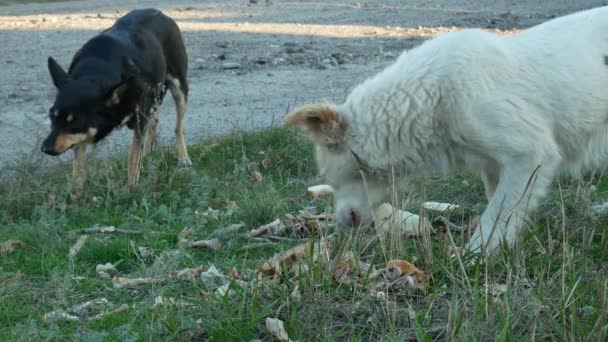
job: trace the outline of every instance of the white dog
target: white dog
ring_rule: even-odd
[[[286,125],[301,127],[316,145],[316,158],[321,173],[336,190],[336,214],[339,222],[348,225],[369,224],[372,218],[372,208],[388,198],[393,175],[424,174],[435,171],[449,172],[465,169],[480,173],[489,203],[467,247],[472,251],[484,247],[487,253],[493,253],[503,239],[511,246],[515,243],[528,213],[535,209],[556,176],[562,172],[578,175],[585,170],[606,165],[608,161],[608,7],[600,7],[555,19],[512,36],[499,36],[479,30],[470,30],[445,34],[402,54],[395,63],[355,88],[342,105],[308,105],[293,112],[286,119]]]

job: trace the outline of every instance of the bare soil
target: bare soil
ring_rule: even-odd
[[[47,56],[53,56],[66,68],[75,51],[88,39],[133,8],[154,7],[175,18],[183,32],[189,54],[190,97],[186,133],[189,145],[212,136],[279,125],[286,111],[295,106],[314,101],[342,101],[351,88],[393,61],[404,49],[408,49],[437,34],[469,27],[483,28],[502,32],[526,28],[558,16],[606,4],[605,0],[465,0],[305,1],[228,0],[216,1],[109,1],[79,1],[0,6],[0,125],[0,166],[23,156],[53,163],[71,161],[71,154],[58,158],[45,156],[39,150],[39,145],[49,127],[47,112],[55,93],[46,66]],[[173,131],[175,119],[172,102],[168,96],[162,108],[160,130],[161,143],[170,145],[174,140]],[[131,135],[127,128],[114,133],[96,149],[103,153],[122,151],[129,144]]]

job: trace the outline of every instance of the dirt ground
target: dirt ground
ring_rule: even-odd
[[[116,18],[135,8],[156,7],[175,18],[183,32],[189,55],[190,102],[186,120],[186,134],[189,145],[215,135],[280,125],[285,112],[294,106],[314,101],[342,101],[352,87],[393,61],[404,49],[408,49],[437,34],[466,27],[474,27],[508,31],[529,27],[560,15],[607,4],[604,0],[477,0],[290,1],[240,0],[205,1],[149,1],[109,0],[105,1],[82,1],[0,6],[0,138],[0,166],[24,155],[30,158],[53,163],[71,161],[71,152],[60,158],[47,157],[39,151],[39,145],[49,127],[47,112],[55,93],[46,66],[47,56],[54,56],[66,69],[74,52],[91,36],[112,24]],[[168,96],[161,111],[161,144],[172,144],[175,119],[172,102]],[[97,147],[98,153],[124,151],[132,136],[127,128],[116,132]]]

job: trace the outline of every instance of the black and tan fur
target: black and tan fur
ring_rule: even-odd
[[[42,151],[50,155],[58,155],[73,148],[74,152],[72,193],[81,194],[86,175],[85,166],[86,145],[96,143],[106,137],[111,131],[124,125],[134,131],[133,140],[128,159],[128,185],[132,186],[138,183],[142,157],[151,150],[155,141],[158,121],[157,112],[167,89],[171,92],[176,106],[177,120],[175,132],[179,162],[186,165],[191,165],[184,138],[183,122],[188,100],[187,55],[180,30],[173,20],[156,9],[133,10],[116,21],[114,25],[89,40],[74,56],[67,73],[59,65],[51,56],[48,60],[48,66],[54,85],[59,89],[55,101],[49,112],[51,123],[51,132],[42,144]]]

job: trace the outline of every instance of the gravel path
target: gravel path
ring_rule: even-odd
[[[477,27],[505,31],[524,28],[563,14],[607,4],[598,0],[515,0],[493,1],[446,0],[370,1],[290,1],[238,0],[208,1],[110,1],[75,1],[54,3],[0,6],[0,103],[4,109],[0,115],[0,134],[4,142],[0,147],[0,167],[24,155],[29,158],[54,163],[71,161],[71,152],[60,158],[48,157],[39,152],[39,144],[48,129],[47,109],[51,104],[55,93],[46,66],[46,58],[52,54],[66,69],[74,52],[91,36],[112,24],[115,19],[133,8],[156,7],[176,19],[183,32],[190,58],[190,99],[186,122],[186,137],[190,144],[208,137],[243,130],[252,130],[279,124],[286,111],[294,106],[313,101],[341,101],[352,87],[388,64],[404,49],[410,48],[437,34],[466,27]],[[170,144],[174,141],[173,132],[175,120],[172,103],[169,96],[161,109],[161,143]],[[116,132],[97,147],[100,154],[124,151],[130,141],[131,133],[126,129]]]

